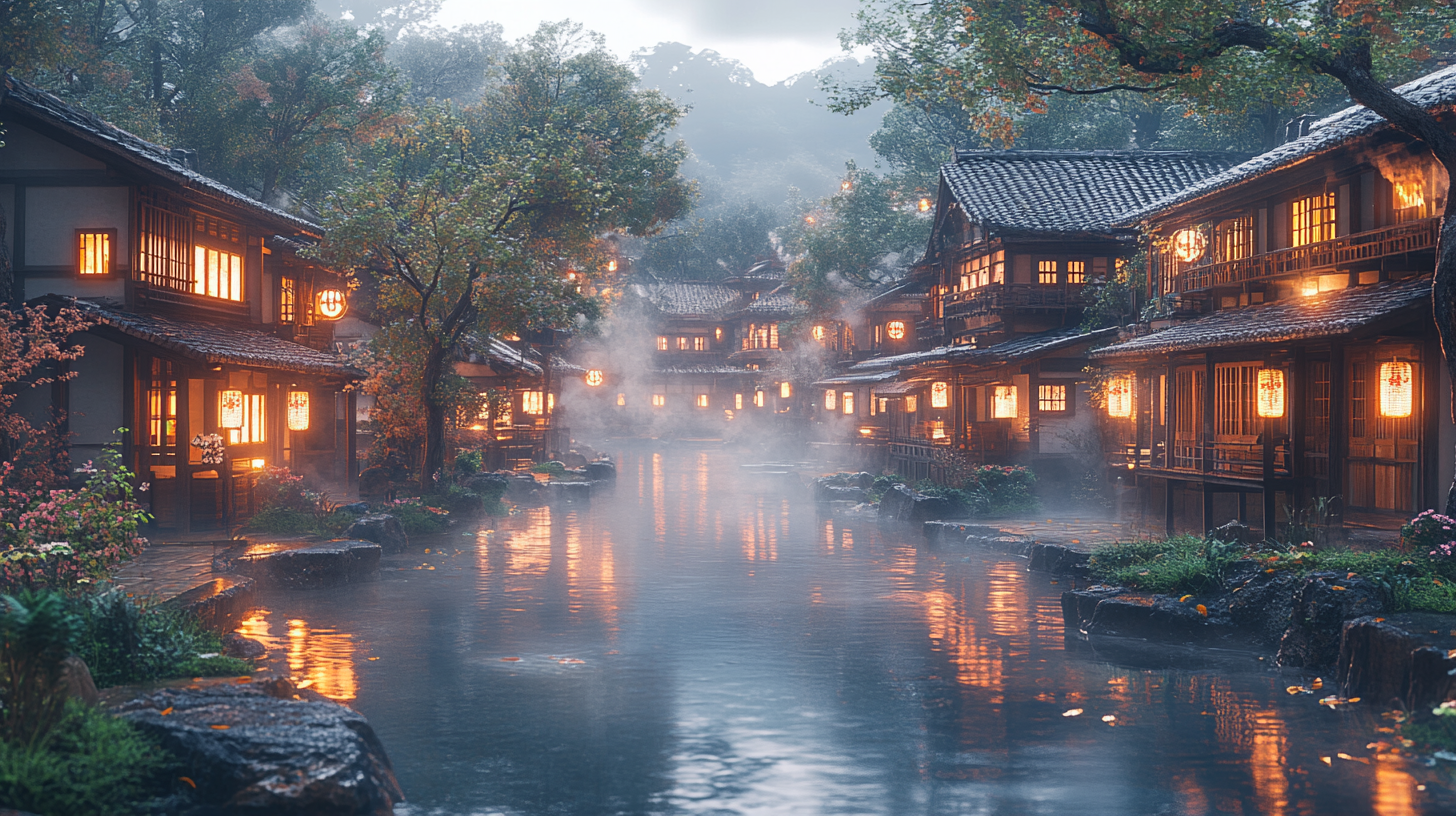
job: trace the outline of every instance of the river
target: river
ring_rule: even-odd
[[[1249,656],[1236,656],[1211,669],[1141,669],[1109,662],[1063,631],[1058,597],[1070,582],[1027,572],[1023,559],[951,545],[927,546],[916,530],[825,519],[792,483],[749,475],[724,451],[619,450],[616,494],[577,506],[535,508],[446,536],[386,561],[382,581],[332,590],[270,593],[241,631],[269,642],[280,668],[365,714],[383,739],[408,799],[401,816],[672,814],[1380,814],[1440,813],[1403,759],[1377,758],[1366,748],[1383,722],[1374,706],[1320,707],[1315,695],[1288,695],[1285,688],[1309,677],[1276,672]]]

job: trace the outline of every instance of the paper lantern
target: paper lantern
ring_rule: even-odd
[[[899,340],[904,339],[906,332],[906,324],[902,321],[891,321],[886,324],[886,334],[890,340]]]
[[[1203,257],[1207,247],[1207,238],[1201,230],[1189,228],[1177,231],[1173,237],[1173,251],[1176,258],[1185,263],[1193,263]]]
[[[1131,416],[1133,411],[1133,383],[1130,377],[1117,377],[1109,381],[1107,388],[1107,409],[1109,417],[1118,418],[1127,418]]]
[[[1016,386],[999,385],[994,387],[993,398],[993,418],[1001,419],[1017,417],[1017,407],[1018,399]]]
[[[933,408],[946,408],[949,404],[949,387],[947,382],[933,382],[930,388],[930,406]]]
[[[1266,418],[1279,418],[1285,415],[1285,378],[1284,371],[1280,369],[1259,369],[1257,377],[1257,415]]]
[[[242,429],[244,422],[244,394],[239,390],[224,390],[219,393],[219,427],[226,429]]]
[[[604,375],[602,371],[597,369],[591,369],[586,372],[585,377],[586,386],[595,387],[601,386],[604,382]]]
[[[287,402],[287,426],[290,431],[307,431],[310,426],[310,394],[305,391],[289,391]]]
[[[324,289],[317,294],[317,312],[323,319],[334,320],[343,316],[346,310],[347,304],[345,293],[338,289]]]
[[[1380,412],[1382,416],[1393,418],[1403,418],[1411,416],[1413,401],[1413,371],[1412,364],[1408,362],[1387,362],[1380,365]]]
[[[837,391],[830,389],[825,391],[825,397],[824,406],[826,410],[831,411],[836,410],[837,400]]]

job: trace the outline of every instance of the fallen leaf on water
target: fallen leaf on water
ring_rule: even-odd
[[[160,712],[160,716],[167,716],[173,713],[174,708],[171,705]]]
[[[188,777],[184,776],[177,777],[182,782],[186,784],[195,790],[197,787],[196,783]]]
[[[1361,697],[1352,697],[1345,701],[1348,703],[1357,703],[1361,701]]]
[[[1355,578],[1358,574],[1354,572],[1349,572],[1346,577],[1348,578],[1346,580]]]
[[[1076,544],[1080,544],[1082,542],[1078,539],[1072,539],[1070,543]]]
[[[1182,603],[1186,602],[1189,599],[1193,597],[1191,594],[1186,594],[1179,599],[1179,602]]]
[[[1332,758],[1327,756],[1323,756],[1319,758],[1323,762],[1328,766],[1332,766]]]
[[[244,684],[251,683],[254,679],[250,676],[241,676],[236,678],[233,682],[237,684]]]
[[[1322,678],[1316,677],[1311,684],[1311,688],[1314,690],[1318,690],[1322,688],[1323,684]]]
[[[1270,568],[1265,570],[1266,575],[1267,574],[1271,574],[1275,572],[1276,570],[1272,568]]]
[[[377,657],[371,657],[367,658],[367,660],[372,661],[376,661],[380,659],[380,658],[376,656]]]
[[[503,662],[517,662],[522,659],[519,657],[504,657],[500,659]]]
[[[1336,585],[1331,587],[1332,590],[1339,591],[1346,591],[1346,587]]]
[[[229,725],[221,724],[213,724],[208,727],[215,730],[227,730],[231,727]]]
[[[565,658],[558,661],[561,665],[578,664],[583,664],[585,661],[579,659],[571,658]]]
[[[1375,622],[1379,623],[1380,622],[1384,622],[1386,619],[1382,617],[1377,617],[1376,619],[1375,617]]]
[[[607,655],[617,655],[621,653],[617,650],[611,650],[605,653]]]
[[[1201,616],[1207,617],[1208,613],[1207,607],[1202,604],[1196,605],[1196,609]]]
[[[1082,714],[1084,710],[1080,708],[1073,708],[1075,709],[1070,709],[1062,713],[1062,717],[1073,717],[1078,716]]]
[[[1416,790],[1419,791],[1425,791],[1426,789],[1426,785],[1422,784],[1420,784],[1416,786]]]
[[[1115,714],[1109,714],[1105,715],[1101,718],[1104,723],[1113,724],[1117,718]]]
[[[1293,695],[1301,693],[1309,693],[1310,690],[1302,686],[1292,685],[1286,688],[1287,694]]]

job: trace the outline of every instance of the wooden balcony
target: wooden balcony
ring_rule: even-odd
[[[1183,294],[1223,286],[1319,270],[1331,271],[1363,262],[1435,248],[1440,230],[1441,218],[1431,218],[1341,237],[1328,241],[1274,251],[1238,260],[1186,268],[1179,271],[1174,280],[1174,293]]]
[[[1083,305],[1082,284],[993,284],[947,295],[944,299],[944,314],[947,319],[972,317],[995,313],[1007,309],[1048,309],[1079,308]]]

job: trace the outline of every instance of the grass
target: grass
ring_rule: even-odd
[[[67,598],[67,604],[80,623],[74,649],[87,665],[98,688],[176,677],[235,676],[252,673],[254,666],[250,661],[221,655],[222,645],[220,636],[203,628],[193,617],[177,611],[140,605],[120,591],[108,591],[89,596]]]

